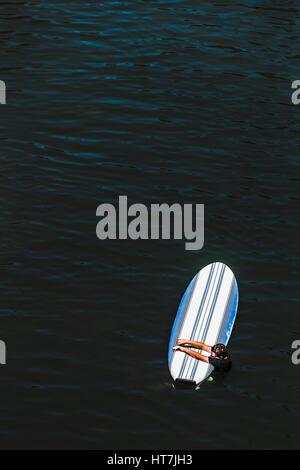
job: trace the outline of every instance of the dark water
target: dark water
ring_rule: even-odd
[[[1,181],[0,336],[7,344],[7,364],[0,367],[0,448],[190,449],[299,448],[299,368],[291,363],[291,341],[300,338],[298,287],[299,271],[299,123],[299,109],[291,103],[291,82],[299,77],[299,40],[300,13],[298,2],[174,1],[41,2],[16,0],[0,3],[1,25],[0,79],[7,83],[7,106],[1,106]],[[194,273],[215,259],[227,263],[236,274],[240,291],[239,312],[230,343],[234,367],[228,376],[203,384],[197,392],[174,390],[166,364],[169,335],[180,298]],[[205,245],[201,251],[184,251],[184,241],[101,241],[96,238],[96,207],[103,202],[115,203],[119,195],[126,194],[130,203],[205,203]]]

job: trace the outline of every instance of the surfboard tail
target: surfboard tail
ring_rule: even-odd
[[[195,381],[193,380],[178,378],[174,381],[174,383],[176,388],[180,388],[195,389],[197,385]]]

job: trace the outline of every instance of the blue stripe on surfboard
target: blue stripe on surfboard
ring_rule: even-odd
[[[195,340],[204,342],[202,335],[200,338],[201,331],[205,330],[205,326],[209,319],[209,313],[207,314],[210,310],[211,305],[213,304],[213,300],[216,294],[219,284],[220,277],[222,270],[223,264],[218,262],[214,264],[217,266],[216,271],[216,275],[213,282],[213,286],[210,292],[209,298],[207,302],[207,305],[204,311],[200,313],[200,319],[199,323],[200,327],[197,328],[198,334],[195,334]],[[192,357],[188,357],[188,364],[185,373],[185,377],[189,377],[191,368],[194,366],[196,360]],[[198,348],[193,350],[198,351]]]
[[[198,274],[197,273],[189,284],[181,300],[177,313],[173,327],[171,333],[170,341],[169,345],[168,356],[169,367],[171,367],[171,363],[174,356],[173,347],[178,338],[178,334],[180,333],[183,322],[185,318],[188,307],[186,309],[185,314],[180,315],[185,306],[185,302],[190,303],[191,297],[192,297]]]
[[[222,270],[222,263],[214,263],[216,269],[212,279],[211,284],[210,290],[207,297],[207,304],[204,310],[199,310],[199,315],[198,324],[193,339],[196,341],[200,340],[199,333],[197,336],[197,330],[202,331],[207,321],[207,312],[212,304],[215,294],[219,284],[220,274]],[[185,378],[189,377],[191,366],[192,368],[196,360],[188,355],[186,365],[184,373]],[[192,348],[193,350],[198,351],[197,347],[196,349]],[[198,328],[199,326],[200,324],[200,328]]]
[[[210,305],[214,295],[216,288],[218,284],[219,277],[219,273],[221,265],[218,263],[214,263],[214,272],[213,272],[209,288],[205,302],[202,308],[199,308],[197,320],[197,326],[195,321],[194,327],[195,331],[194,330],[193,340],[195,341],[199,339],[199,335],[196,334],[198,330],[202,331],[204,324],[206,320],[206,313]],[[191,356],[187,355],[186,360],[186,364],[184,372],[182,377],[188,378],[190,369],[195,360]],[[191,347],[191,350],[198,351],[198,348]]]
[[[234,278],[234,285],[235,293],[232,306],[231,313],[229,318],[228,325],[225,331],[223,336],[220,341],[221,342],[226,345],[227,345],[229,339],[232,331],[236,316],[237,312],[238,300],[238,289],[236,280]]]
[[[194,340],[195,335],[198,323],[200,319],[200,314],[202,310],[206,300],[207,294],[208,293],[211,281],[215,268],[216,263],[213,263],[211,266],[209,275],[205,290],[203,295],[196,319],[196,324],[194,324],[190,340]],[[188,357],[189,356],[185,355],[180,371],[179,378],[182,378],[186,365]]]
[[[204,332],[203,330],[202,336],[200,342],[204,342],[206,337],[206,336],[215,307],[220,290],[221,286],[224,277],[224,273],[227,266],[223,265],[221,271],[213,301],[210,310],[205,327]],[[199,359],[194,362],[193,368],[191,374],[191,380],[193,380],[196,370],[199,364]]]

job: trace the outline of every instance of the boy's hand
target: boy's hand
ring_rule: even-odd
[[[176,344],[178,345],[182,345],[186,343],[188,341],[184,339],[179,339],[181,338],[178,339]]]

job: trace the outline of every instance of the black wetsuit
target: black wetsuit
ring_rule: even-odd
[[[229,356],[225,359],[221,359],[211,356],[209,356],[208,360],[211,365],[213,365],[216,370],[220,370],[227,371],[231,368],[232,362],[230,357]]]

